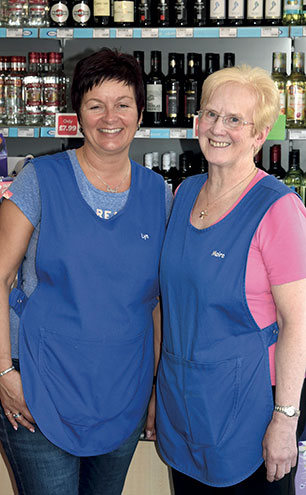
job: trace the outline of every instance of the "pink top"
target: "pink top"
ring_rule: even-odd
[[[248,257],[246,275],[246,296],[251,314],[261,329],[276,321],[276,309],[271,291],[271,285],[279,285],[306,278],[306,209],[300,199],[294,194],[289,194],[277,200],[267,212],[260,223],[251,243]],[[267,175],[264,171],[258,170],[257,174],[230,210],[228,210],[222,218],[228,214],[249,190],[260,180]],[[275,344],[269,348],[271,382],[275,386],[275,367],[274,358]]]

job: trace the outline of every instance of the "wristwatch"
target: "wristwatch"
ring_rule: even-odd
[[[295,407],[291,405],[287,406],[282,406],[275,404],[274,410],[278,412],[282,413],[289,417],[298,417],[300,414],[300,410],[296,409]]]

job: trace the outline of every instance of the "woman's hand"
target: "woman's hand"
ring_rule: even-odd
[[[12,426],[16,431],[18,428],[18,424],[22,425],[30,431],[34,433],[35,429],[33,425],[35,422],[25,402],[21,380],[20,373],[15,370],[0,378],[0,400],[6,416]]]
[[[155,416],[156,408],[156,397],[155,386],[153,386],[152,392],[148,408],[148,412],[146,426],[145,430],[146,434],[146,439],[151,440],[156,440]]]
[[[297,445],[296,438],[297,418],[291,418],[287,417],[281,413],[274,412],[273,417],[266,431],[263,441],[263,457],[265,461],[265,465],[267,470],[267,480],[271,482],[279,480],[289,473],[292,467],[296,466],[297,458]]]

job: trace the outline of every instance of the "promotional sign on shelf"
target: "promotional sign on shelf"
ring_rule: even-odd
[[[77,115],[73,113],[56,114],[56,118],[55,137],[68,138],[82,138],[83,136],[79,129],[79,123],[78,125]]]

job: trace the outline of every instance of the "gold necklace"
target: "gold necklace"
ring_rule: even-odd
[[[200,211],[199,217],[200,219],[204,219],[204,217],[208,216],[209,212],[208,211],[208,207],[213,205],[221,198],[222,198],[233,190],[237,187],[253,174],[256,169],[256,166],[254,166],[250,173],[227,191],[221,195],[216,198],[212,203],[209,203],[208,192],[207,187],[206,189],[207,201],[206,208]]]
[[[130,170],[130,165],[126,174],[117,186],[113,187],[106,183],[96,172],[93,166],[90,164],[85,156],[84,151],[84,147],[82,150],[82,156],[86,164],[91,170],[94,174],[106,187],[106,192],[117,193],[118,193],[118,191],[123,182],[125,181],[129,174]]]

